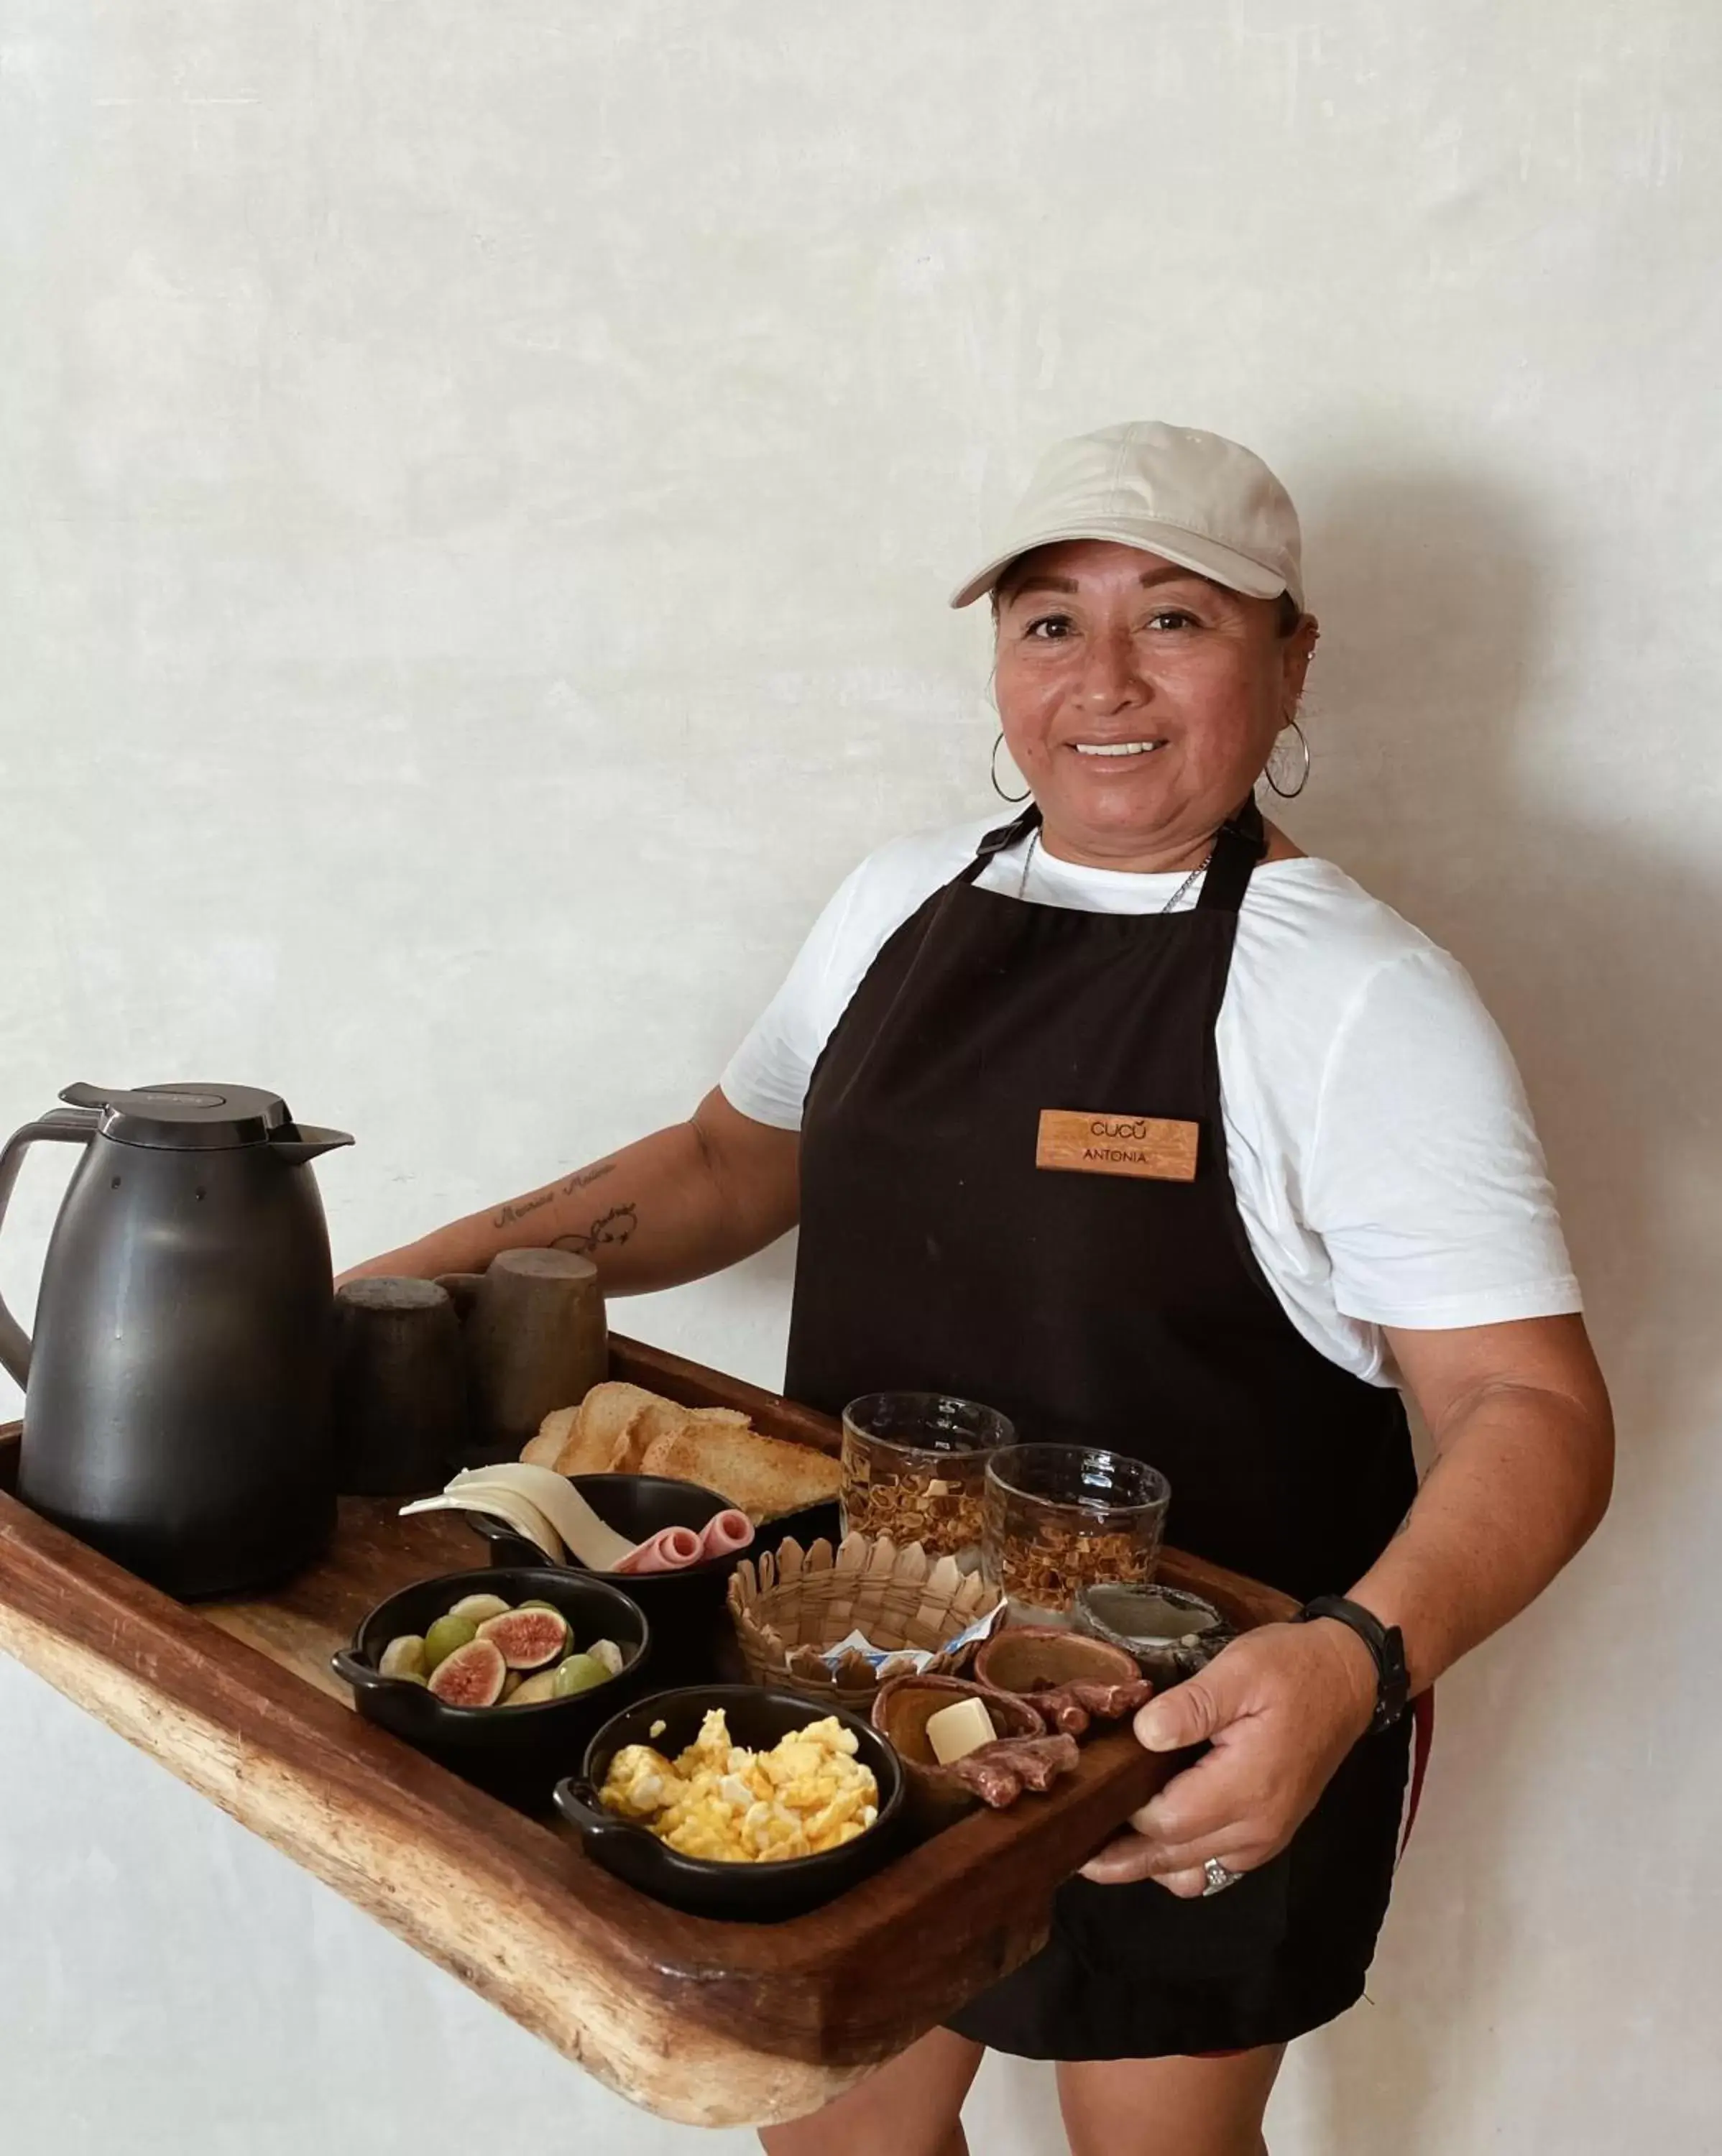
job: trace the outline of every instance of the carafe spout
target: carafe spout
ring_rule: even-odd
[[[289,1164],[302,1164],[331,1151],[355,1143],[352,1136],[337,1130],[296,1124],[285,1125],[279,1133],[272,1133],[268,1142],[272,1153]]]

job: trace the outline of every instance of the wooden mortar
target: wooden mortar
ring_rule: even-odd
[[[516,1460],[548,1413],[577,1404],[608,1374],[608,1330],[597,1268],[589,1258],[562,1250],[521,1248],[501,1251],[482,1275],[449,1274],[439,1278],[461,1317],[472,1425],[470,1463]]]
[[[1036,1690],[1078,1681],[1111,1685],[1135,1681],[1141,1675],[1133,1657],[1122,1649],[1099,1640],[1056,1627],[1006,1627],[981,1645],[974,1658],[975,1677],[981,1684],[1010,1694],[1031,1697]]]
[[[1097,1722],[1119,1722],[1144,1705],[1154,1690],[1127,1650],[1096,1639],[1058,1628],[1008,1628],[982,1645],[975,1660],[977,1678],[1032,1703],[1048,1727],[1082,1741]]]
[[[879,1688],[871,1706],[871,1722],[899,1753],[906,1769],[907,1815],[920,1834],[935,1834],[979,1804],[980,1799],[947,1766],[938,1763],[927,1737],[927,1723],[933,1714],[964,1697],[978,1697],[984,1702],[1000,1740],[1041,1738],[1046,1727],[1039,1713],[1025,1701],[980,1682],[933,1674],[912,1674],[891,1680]]]

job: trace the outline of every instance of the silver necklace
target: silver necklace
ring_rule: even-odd
[[[1212,862],[1216,847],[1211,844],[1204,859],[1188,875],[1159,911],[1163,915],[1176,911],[1185,896],[1204,875]],[[1038,824],[1031,832],[1020,872],[1016,896],[1019,901],[1024,899],[1031,865],[1040,836],[1040,829]]]

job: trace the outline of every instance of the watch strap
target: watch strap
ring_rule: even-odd
[[[1363,1605],[1338,1595],[1324,1595],[1305,1604],[1294,1622],[1330,1618],[1346,1625],[1365,1642],[1375,1665],[1377,1677],[1376,1707],[1369,1728],[1371,1735],[1394,1726],[1404,1714],[1409,1700],[1409,1682],[1401,1629],[1385,1626]]]

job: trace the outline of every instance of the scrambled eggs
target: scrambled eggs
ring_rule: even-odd
[[[782,1738],[772,1749],[761,1754],[732,1745],[722,1709],[707,1712],[697,1739],[672,1763],[650,1745],[629,1745],[615,1753],[599,1794],[606,1808],[642,1824],[671,1847],[690,1857],[736,1862],[774,1861],[823,1853],[857,1837],[877,1820],[878,1788],[871,1770],[858,1760],[856,1736],[831,1717]]]

